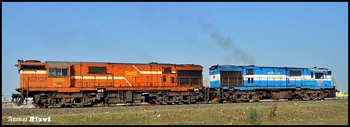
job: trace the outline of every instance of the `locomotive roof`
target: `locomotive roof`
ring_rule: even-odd
[[[253,67],[260,68],[283,68],[298,69],[309,69],[315,71],[326,70],[330,70],[327,68],[319,68],[315,67],[311,68],[303,67],[289,67],[285,66],[287,67],[277,66],[264,66],[248,65],[214,65],[209,69],[213,69],[219,67],[238,67],[245,68],[249,67],[248,68],[250,67],[255,68]]]
[[[144,63],[125,63],[117,62],[119,63],[115,62],[89,62],[79,61],[81,62],[77,61],[45,61],[45,63],[50,64],[66,64],[79,63],[94,64],[126,64],[141,65],[147,65],[151,64],[164,65],[176,65],[180,66],[184,65],[195,66],[200,66],[202,65],[190,64],[178,64],[172,63],[174,64],[168,63],[160,63],[156,62]]]

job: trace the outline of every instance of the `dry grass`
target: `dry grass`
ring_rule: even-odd
[[[109,108],[95,108],[81,109],[77,108],[73,109],[2,109],[2,125],[85,125],[249,125],[253,124],[268,125],[348,125],[348,100],[327,100],[328,101],[284,102],[270,102],[248,103],[218,104],[182,105],[152,106],[148,106],[146,111],[144,106],[137,106],[131,107],[125,106]],[[42,123],[24,122],[8,122],[7,116],[19,118],[29,118],[29,116],[44,117],[51,116],[51,122]],[[258,122],[252,122],[251,116],[258,119]],[[250,109],[254,109],[256,114],[250,112]]]

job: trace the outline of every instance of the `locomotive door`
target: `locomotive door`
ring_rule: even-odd
[[[246,69],[246,77],[248,77],[247,81],[247,85],[245,86],[252,87],[254,86],[254,69]]]
[[[292,87],[300,87],[302,84],[302,76],[301,78],[302,74],[302,71],[299,69],[292,69],[288,71],[289,73],[289,78],[287,78],[287,86]]]
[[[162,68],[163,70],[161,75],[162,79],[161,84],[162,87],[166,87],[169,86],[169,77],[170,79],[169,75],[171,74],[172,70],[172,68],[170,67],[164,67]]]

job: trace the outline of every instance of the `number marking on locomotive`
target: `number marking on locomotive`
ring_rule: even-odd
[[[64,82],[66,80],[63,78],[52,78],[52,81],[55,82]]]

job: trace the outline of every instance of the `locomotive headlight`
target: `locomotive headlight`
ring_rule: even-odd
[[[194,88],[194,91],[197,92],[200,90],[198,88]]]

